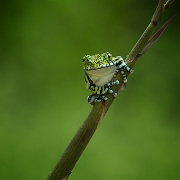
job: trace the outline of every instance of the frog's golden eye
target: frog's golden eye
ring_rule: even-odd
[[[108,58],[109,58],[109,59],[113,56],[108,52],[106,53]]]
[[[85,55],[82,60],[82,62],[84,62],[88,60],[91,56],[89,55]]]

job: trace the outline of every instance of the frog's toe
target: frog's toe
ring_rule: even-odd
[[[124,78],[123,81],[125,83],[127,83],[127,78]]]
[[[113,90],[109,89],[108,92],[112,94],[114,93]]]
[[[101,96],[102,99],[106,101],[109,99],[105,96]]]
[[[114,97],[118,96],[117,95],[117,93],[113,93]]]

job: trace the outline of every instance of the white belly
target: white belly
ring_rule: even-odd
[[[89,77],[93,82],[95,84],[98,86],[103,86],[111,81],[116,71],[116,67],[114,66],[109,66],[111,67],[107,67],[99,69],[86,71],[86,72]]]

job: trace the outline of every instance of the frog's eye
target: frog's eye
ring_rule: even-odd
[[[82,62],[84,62],[88,59],[88,55],[85,55],[82,60]]]
[[[111,59],[112,55],[108,52],[106,54],[109,59]]]

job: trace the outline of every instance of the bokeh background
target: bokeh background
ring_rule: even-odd
[[[148,24],[155,9],[158,1],[146,1],[140,0],[136,1],[124,0],[120,1],[114,0],[59,1],[55,0],[35,1],[25,1],[21,0],[13,1],[2,0],[0,7],[0,20],[1,24],[0,43],[0,175],[1,180],[13,179],[33,180],[45,179],[55,164],[73,136],[92,108],[86,101],[86,97],[91,93],[86,90],[83,74],[82,57],[86,54],[95,54],[109,51],[115,56],[120,55],[125,58]],[[159,40],[138,62],[134,68],[134,73],[130,75],[126,91],[120,92],[96,132],[88,146],[76,165],[70,178],[71,180],[83,179],[90,180],[94,179],[105,180],[113,179],[132,180],[175,180],[180,179],[180,74],[179,68],[180,64],[180,27],[179,14],[173,21]],[[160,23],[160,26],[180,10],[178,1],[168,11]]]

